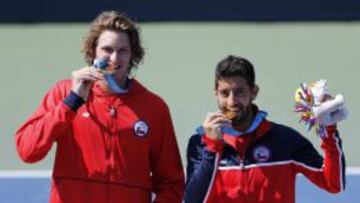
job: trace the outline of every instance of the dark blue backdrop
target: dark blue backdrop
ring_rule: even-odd
[[[360,20],[360,0],[181,0],[177,1],[167,0],[130,0],[126,1],[122,0],[5,0],[1,2],[0,11],[0,22],[74,22],[91,21],[101,10],[112,9],[124,11],[137,21],[242,21],[325,21],[337,21]]]

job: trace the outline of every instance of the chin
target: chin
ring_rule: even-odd
[[[114,72],[113,75],[117,81],[121,81],[126,79],[127,78],[127,74],[125,74],[122,72]]]
[[[237,123],[242,123],[248,120],[248,115],[245,115],[241,113],[240,113],[232,120]]]

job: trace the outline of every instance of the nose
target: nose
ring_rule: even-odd
[[[238,103],[237,99],[234,94],[235,93],[231,92],[228,97],[227,102],[228,100],[228,106],[231,107],[236,107]]]
[[[109,57],[111,62],[115,62],[116,63],[119,59],[119,54],[115,51],[111,53],[110,57]]]

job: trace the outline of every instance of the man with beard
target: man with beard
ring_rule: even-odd
[[[309,141],[297,132],[289,127],[266,120],[267,113],[261,110],[253,103],[259,91],[259,87],[255,84],[255,72],[252,64],[244,58],[235,56],[229,56],[218,63],[215,73],[215,87],[214,92],[219,110],[218,112],[208,113],[201,126],[197,129],[197,133],[190,138],[187,151],[187,173],[185,199],[185,203],[218,203],[222,202],[227,203],[257,202],[266,203],[295,203],[295,182],[297,173],[301,173],[318,186],[332,193],[338,193],[344,189],[345,178],[344,174],[345,166],[344,156],[341,147],[341,141],[335,124],[325,126],[327,136],[322,137],[322,148],[326,157],[321,156]]]

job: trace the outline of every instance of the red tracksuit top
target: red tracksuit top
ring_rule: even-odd
[[[323,159],[307,139],[291,128],[271,122],[264,119],[259,125],[254,132],[237,137],[224,135],[224,141],[215,141],[198,134],[193,135],[190,140],[187,151],[187,177],[185,197],[185,203],[295,203],[295,183],[297,174],[301,173],[318,186],[332,193],[340,192],[345,187],[345,161],[341,146],[341,140],[335,126],[327,127],[328,137],[323,139],[321,146],[324,151]]]
[[[156,193],[156,203],[172,203],[181,202],[184,189],[184,175],[177,143],[168,107],[161,98],[149,91],[136,80],[132,80],[129,92],[123,95],[106,95],[96,83],[90,92],[88,101],[75,110],[64,102],[71,94],[71,80],[63,80],[56,84],[46,95],[38,108],[31,116],[18,130],[16,134],[16,144],[18,153],[22,160],[29,163],[36,162],[44,158],[55,142],[57,146],[52,178],[51,193],[49,203],[149,203],[151,199],[151,192]]]

